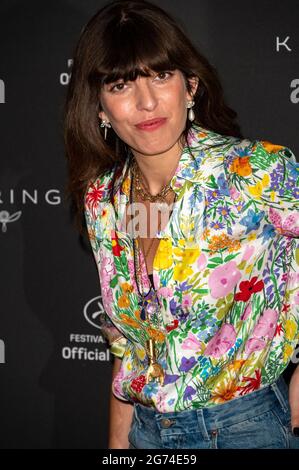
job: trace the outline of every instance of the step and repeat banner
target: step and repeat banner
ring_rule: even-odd
[[[105,2],[98,0],[58,0],[51,2],[0,0],[0,142],[1,148],[0,197],[1,309],[0,320],[0,448],[53,448],[69,449],[108,448],[109,399],[113,358],[102,336],[98,320],[102,307],[99,280],[90,245],[73,228],[70,208],[63,194],[67,176],[63,142],[63,106],[72,66],[72,52],[84,25]],[[179,19],[194,42],[218,70],[225,92],[227,102],[237,111],[243,135],[249,138],[258,138],[289,147],[299,156],[299,2],[288,0],[284,2],[261,0],[247,2],[211,0],[164,0],[155,2]],[[284,375],[288,381],[299,357],[296,350]]]

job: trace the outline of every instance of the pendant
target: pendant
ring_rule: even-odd
[[[164,375],[165,377],[164,371],[161,365],[157,362],[156,358],[155,341],[152,337],[146,341],[146,347],[147,355],[149,360],[149,364],[148,368],[146,372],[146,383],[147,385],[150,381],[158,379],[159,382],[162,387],[164,383]]]

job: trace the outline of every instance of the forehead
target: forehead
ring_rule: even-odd
[[[168,70],[175,70],[176,68],[175,66],[168,63],[161,63],[161,64],[151,67],[143,64],[130,67],[128,65],[123,67],[116,68],[103,74],[101,78],[101,84],[104,85],[114,82],[120,79],[127,81],[135,81],[139,77],[150,77],[157,73]]]

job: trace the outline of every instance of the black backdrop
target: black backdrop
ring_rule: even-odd
[[[62,111],[74,46],[84,24],[104,3],[99,0],[58,0],[51,2],[0,0],[0,118],[1,158],[0,187],[1,255],[0,349],[0,448],[107,448],[108,402],[110,390],[112,358],[97,326],[97,313],[101,308],[99,283],[95,264],[89,246],[80,239],[71,224],[70,210],[64,198],[66,170],[62,136]],[[295,0],[280,1],[254,0],[243,2],[236,0],[164,0],[156,2],[180,19],[193,40],[218,70],[224,87],[227,101],[238,113],[243,134],[249,138],[259,138],[288,146],[299,156],[298,124],[299,88],[299,2]],[[285,373],[288,379],[296,363],[296,354]]]

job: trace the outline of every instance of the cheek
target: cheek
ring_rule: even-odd
[[[119,99],[111,101],[108,105],[107,109],[109,110],[109,115],[111,119],[115,123],[120,125],[130,118],[131,115],[132,117],[133,100],[131,99],[120,99],[119,97]]]
[[[181,111],[183,114],[184,110],[185,112],[187,99],[185,91],[182,87],[181,84],[175,84],[166,90],[162,93],[161,98],[162,99],[164,104],[167,108],[167,109],[171,109],[173,112],[178,113]]]

